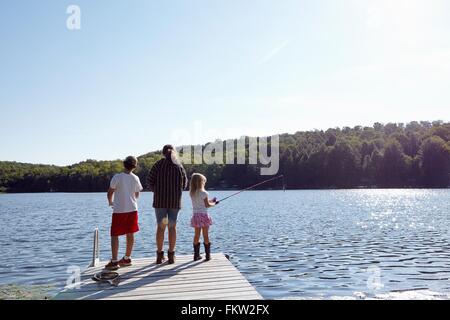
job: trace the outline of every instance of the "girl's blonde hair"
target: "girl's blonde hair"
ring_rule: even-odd
[[[190,190],[189,192],[191,197],[195,196],[198,191],[200,190],[204,190],[204,186],[207,180],[205,176],[199,173],[196,173],[192,174],[190,182]]]

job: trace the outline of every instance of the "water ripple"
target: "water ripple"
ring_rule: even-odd
[[[232,261],[265,298],[278,299],[394,298],[418,296],[447,297],[450,290],[450,217],[450,190],[339,190],[335,191],[256,191],[246,193],[210,211],[216,224],[210,229],[214,251],[221,251],[230,255]],[[0,195],[0,230],[4,236],[0,240],[3,254],[12,258],[0,265],[0,283],[51,284],[60,289],[68,276],[67,269],[70,265],[84,267],[89,263],[92,247],[92,229],[99,226],[102,260],[109,259],[109,236],[110,212],[105,203],[104,194],[29,194],[23,195]],[[154,214],[151,205],[151,194],[144,193],[141,199],[140,222],[141,231],[136,235],[135,257],[154,256]],[[190,214],[188,198],[184,195],[184,208],[180,211],[177,253],[191,254],[193,232],[189,225]],[[216,196],[226,196],[231,192],[210,192]]]

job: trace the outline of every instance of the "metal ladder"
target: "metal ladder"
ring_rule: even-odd
[[[98,266],[99,262],[100,262],[99,253],[99,232],[98,228],[95,228],[94,232],[93,251],[91,264],[88,267],[90,268]]]

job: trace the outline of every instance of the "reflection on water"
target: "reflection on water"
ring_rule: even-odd
[[[445,297],[450,290],[450,215],[450,190],[340,190],[333,191],[251,191],[226,201],[210,211],[215,223],[211,230],[214,251],[221,251],[231,256],[231,260],[264,297],[269,299],[346,298]],[[50,284],[60,288],[64,286],[68,267],[72,265],[87,266],[92,251],[92,231],[97,225],[100,229],[101,260],[109,259],[109,234],[110,214],[104,194],[14,194],[0,196],[1,233],[0,244],[6,257],[0,264],[0,283],[39,284]],[[144,193],[141,199],[140,231],[137,235],[134,258],[154,256],[154,216],[151,206],[151,193]],[[191,254],[193,233],[189,225],[190,214],[188,197],[184,194],[184,207],[180,213],[177,254]],[[210,191],[211,195],[220,197],[231,193]]]

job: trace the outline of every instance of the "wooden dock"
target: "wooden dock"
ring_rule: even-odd
[[[191,255],[176,256],[176,263],[171,265],[166,263],[156,266],[154,258],[142,259],[135,259],[132,266],[119,269],[120,281],[117,287],[113,286],[108,283],[102,283],[96,282],[91,279],[94,274],[101,271],[106,263],[96,263],[94,267],[87,268],[82,274],[78,288],[66,289],[60,292],[54,299],[95,300],[117,299],[124,300],[248,300],[263,299],[256,290],[222,253],[214,253],[210,261],[201,260],[194,262]]]

